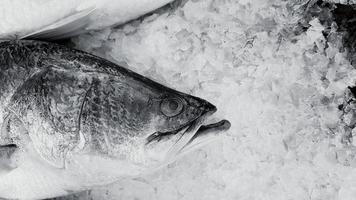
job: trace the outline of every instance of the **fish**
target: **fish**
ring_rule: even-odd
[[[217,108],[213,104],[201,98],[175,90],[100,57],[69,47],[49,42],[30,40],[11,40],[0,42],[0,198],[17,199],[41,199],[57,197],[91,189],[95,187],[113,183],[124,178],[135,177],[158,170],[210,141],[214,140],[232,125],[225,119],[215,122],[210,121]]]
[[[174,0],[120,0],[116,1],[104,0],[99,1],[95,0],[78,0],[74,1],[70,0],[53,1],[35,0],[28,1],[14,0],[1,0],[0,17],[1,17],[0,26],[0,39],[6,40],[13,39],[29,39],[33,38],[45,40],[56,40],[69,38],[85,32],[96,30],[101,30],[105,28],[120,25],[153,11],[172,2]]]

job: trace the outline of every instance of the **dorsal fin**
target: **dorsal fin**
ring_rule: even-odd
[[[61,19],[54,23],[50,25],[46,26],[39,30],[26,35],[19,38],[17,39],[31,39],[52,40],[58,40],[68,38],[77,35],[86,31],[86,27],[87,27],[90,21],[90,17],[93,12],[96,9],[92,7],[82,10],[78,11],[62,19]]]

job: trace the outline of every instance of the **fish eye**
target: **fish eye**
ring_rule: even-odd
[[[164,115],[168,117],[172,117],[177,115],[180,114],[183,109],[183,104],[181,99],[175,98],[169,98],[162,100],[160,107],[161,109],[161,111]]]

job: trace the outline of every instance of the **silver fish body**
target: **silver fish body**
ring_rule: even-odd
[[[205,119],[216,111],[216,107],[205,100],[171,89],[140,75],[106,60],[87,53],[51,43],[34,41],[8,41],[0,43],[0,149],[2,145],[9,155],[3,161],[3,168],[0,159],[0,197],[11,198],[21,198],[25,195],[35,198],[48,198],[90,188],[96,185],[106,184],[126,176],[134,176],[168,162],[176,157],[200,135],[206,135],[208,127],[216,131],[217,127],[229,128],[229,123],[225,121],[200,129]],[[15,195],[6,191],[20,191],[22,187],[10,182],[24,182],[21,177],[25,173],[41,174],[40,182],[28,188],[51,188],[46,191]],[[49,177],[63,180],[57,184],[49,183]]]

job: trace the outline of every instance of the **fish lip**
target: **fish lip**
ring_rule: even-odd
[[[182,134],[176,142],[177,143],[183,138],[185,134],[191,132],[191,129],[196,129],[192,134],[191,138],[177,151],[174,153],[178,153],[199,137],[199,136],[208,134],[212,132],[219,133],[223,131],[227,130],[231,127],[231,123],[228,120],[224,119],[219,121],[219,122],[208,124],[203,124],[209,116],[213,114],[216,110],[215,106],[210,108],[212,108],[213,109],[208,109],[199,117],[195,119],[189,123],[177,129],[178,130],[163,132],[156,132],[148,137],[147,136],[147,140],[146,144],[148,144],[154,141],[160,142],[159,141],[163,138],[172,135],[178,134],[179,132],[184,131],[180,134]]]
[[[206,134],[208,132],[212,130],[216,130],[221,131],[228,130],[231,126],[231,124],[228,120],[224,119],[219,121],[218,122],[205,125],[202,125],[198,130],[194,136],[191,140],[191,141],[195,139],[197,137],[202,134]]]
[[[205,104],[200,107],[198,107],[202,110],[202,114],[198,117],[190,122],[186,124],[185,124],[177,129],[172,131],[158,132],[160,131],[155,132],[147,137],[146,140],[146,144],[148,144],[156,140],[156,141],[160,141],[164,136],[174,135],[186,128],[192,127],[195,123],[203,117],[207,118],[206,117],[211,115],[217,111],[217,108],[212,104],[208,102],[205,103],[207,104]],[[204,121],[203,119],[202,121]]]
[[[205,125],[201,125],[199,129],[198,129],[194,135],[190,140],[185,146],[189,145],[192,142],[197,138],[202,135],[204,135],[208,134],[212,132],[218,132],[225,131],[231,128],[231,124],[228,120],[224,119],[219,121],[218,122]]]
[[[186,124],[185,124],[177,129],[172,131],[160,132],[159,131],[155,132],[147,137],[146,140],[146,144],[148,144],[156,140],[156,141],[160,141],[162,138],[162,137],[176,134],[182,130],[186,128],[192,127],[198,120],[199,122],[201,118],[205,118],[211,115],[217,111],[217,110],[216,106],[206,101],[204,101],[203,105],[202,105],[198,108],[203,111],[202,112],[200,116],[190,122]],[[200,121],[206,121],[204,120],[206,119],[202,120]]]
[[[210,110],[203,114],[203,115],[192,122],[189,127],[188,127],[182,130],[185,131],[181,134],[179,138],[166,154],[166,159],[167,161],[171,160],[171,161],[180,156],[186,154],[184,153],[190,152],[189,150],[191,146],[194,147],[194,143],[206,144],[204,143],[208,140],[201,139],[196,142],[194,141],[202,135],[207,135],[208,137],[206,138],[212,138],[210,133],[213,132],[220,135],[221,131],[229,129],[231,125],[229,121],[227,120],[222,120],[216,123],[205,125],[202,124],[206,121],[206,117],[210,116],[213,111],[214,110]],[[192,145],[190,144],[193,143]]]
[[[215,131],[220,132],[229,129],[231,125],[229,121],[225,120],[220,120],[222,121],[216,123],[203,125],[207,118],[217,111],[216,106],[207,101],[204,100],[202,105],[198,108],[202,111],[200,116],[188,123],[175,130],[171,131],[163,132],[156,132],[150,135],[146,139],[146,145],[154,141],[159,142],[163,138],[179,134],[177,139],[175,143],[168,152],[168,156],[166,157],[171,157],[177,154],[194,140],[204,133]]]

